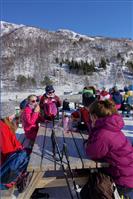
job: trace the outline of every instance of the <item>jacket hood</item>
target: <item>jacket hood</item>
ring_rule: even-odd
[[[124,126],[124,122],[122,116],[118,114],[114,114],[110,116],[107,116],[103,118],[98,119],[95,124],[95,128],[98,128],[103,127],[112,131],[115,130],[113,131],[118,131],[122,129]]]

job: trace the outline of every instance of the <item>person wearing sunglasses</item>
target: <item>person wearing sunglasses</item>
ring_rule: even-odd
[[[58,107],[62,106],[61,105],[61,101],[60,99],[56,94],[55,96],[55,91],[52,85],[47,85],[45,89],[45,93],[43,95],[40,100],[40,107],[42,116],[47,120],[52,120],[58,113]]]
[[[38,99],[36,95],[32,95],[28,96],[27,100],[27,104],[23,111],[21,115],[22,125],[24,129],[26,137],[32,141],[33,143],[34,141],[39,127],[38,124],[41,119],[40,112],[40,107],[38,103]]]

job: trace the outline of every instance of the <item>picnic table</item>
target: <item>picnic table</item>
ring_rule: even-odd
[[[78,132],[72,132],[66,133],[61,126],[55,125],[55,127],[50,123],[45,124],[40,124],[39,130],[34,144],[30,159],[27,170],[32,173],[32,178],[27,188],[23,193],[19,194],[17,198],[22,199],[29,199],[36,188],[56,187],[67,186],[68,184],[66,179],[66,175],[71,187],[74,178],[76,183],[82,185],[87,181],[87,175],[82,175],[82,171],[85,169],[92,169],[100,167],[107,166],[107,164],[93,161],[86,156],[84,149],[83,143],[88,137],[89,135]]]
[[[97,167],[101,167],[108,166],[104,163],[98,163],[91,160],[87,157],[84,150],[83,143],[88,137],[88,135],[80,132],[73,132],[65,133],[62,127],[57,123],[53,129],[51,124],[45,125],[47,124],[41,124],[36,138],[27,170],[32,174],[32,178],[30,183],[26,190],[21,194],[16,197],[19,199],[29,199],[32,194],[36,188],[43,188],[68,186],[62,169],[61,162],[59,159],[59,155],[53,141],[52,136],[55,138],[62,155],[63,150],[63,146],[67,146],[67,152],[69,159],[70,166],[72,170],[76,184],[82,185],[86,182],[88,178],[84,172],[81,171],[88,171],[88,169],[93,169]],[[125,124],[123,131],[130,141],[133,141],[133,122],[132,118],[124,118]],[[26,139],[23,129],[19,128],[17,132],[17,137],[24,146],[27,147],[29,146],[29,140]],[[72,177],[70,174],[68,164],[65,155],[63,154],[62,162],[64,166],[66,173],[67,173],[69,182],[73,187],[72,181]],[[4,193],[5,197],[0,196],[3,198],[11,198],[11,194],[13,190],[9,190]]]

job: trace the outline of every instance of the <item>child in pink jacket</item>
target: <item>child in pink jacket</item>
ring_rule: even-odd
[[[31,140],[34,141],[36,137],[39,126],[38,125],[40,118],[40,108],[38,103],[37,96],[35,95],[31,95],[28,97],[28,101],[27,105],[23,111],[21,115],[22,123],[22,125],[24,129],[26,137]]]

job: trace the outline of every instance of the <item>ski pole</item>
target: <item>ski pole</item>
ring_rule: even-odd
[[[79,149],[73,135],[72,131],[71,130],[71,134],[76,147],[77,151],[82,163],[82,167],[84,168],[84,165],[81,154],[80,153]],[[81,135],[81,131],[80,133],[81,136],[84,140],[82,133]]]
[[[67,162],[67,163],[69,170],[72,180],[76,194],[78,199],[79,199],[79,196],[76,190],[77,190],[76,183],[74,179],[74,176],[71,168],[68,154],[67,145],[65,139],[64,133],[62,131],[63,135],[63,141],[64,139],[62,154],[62,159],[63,157],[63,152],[66,158]],[[77,149],[82,162],[82,165],[83,163],[80,153],[76,144],[75,139],[74,141]],[[72,132],[71,133],[72,135]]]
[[[46,124],[45,127],[44,135],[46,138],[47,126],[47,121],[44,123]],[[46,139],[44,138],[43,146],[43,150],[44,150],[45,142]],[[41,159],[41,166],[42,164],[43,154],[42,152]]]
[[[66,143],[63,143],[63,151],[65,155],[67,162],[69,170],[72,180],[74,187],[74,189],[76,193],[77,198],[80,199],[77,191],[75,190],[77,190],[76,183],[74,179],[74,177],[70,164],[68,153],[67,147]]]
[[[66,181],[69,191],[71,198],[72,199],[74,199],[71,189],[67,176],[67,173],[66,173],[64,165],[62,159],[61,153],[58,145],[56,139],[55,133],[53,129],[52,128],[52,132],[51,136],[55,145],[55,147],[56,147],[60,162],[61,162],[61,166],[65,177]]]

